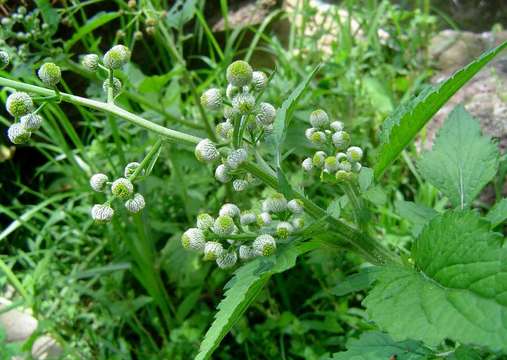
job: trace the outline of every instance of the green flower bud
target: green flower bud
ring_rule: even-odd
[[[325,152],[321,151],[317,151],[314,155],[312,161],[314,167],[318,167],[318,168],[322,167],[327,156]]]
[[[83,56],[81,63],[86,69],[92,71],[96,71],[98,67],[99,62],[99,58],[98,55],[94,54],[88,54]]]
[[[335,132],[332,136],[332,141],[337,149],[343,149],[347,147],[349,145],[350,141],[350,136],[347,132],[343,131],[337,131],[339,132]]]
[[[363,156],[363,152],[361,148],[356,146],[352,146],[347,149],[347,155],[350,162],[358,162],[361,160]]]
[[[10,62],[10,58],[8,53],[5,51],[0,51],[0,69],[7,67]]]
[[[240,114],[244,115],[248,113],[253,110],[255,104],[255,100],[254,96],[248,93],[241,93],[239,94],[233,98],[232,102],[233,108],[235,108]]]
[[[256,223],[257,219],[256,215],[251,211],[244,211],[240,216],[240,221],[241,225],[249,225],[255,223]]]
[[[278,223],[276,230],[276,235],[283,239],[286,239],[294,230],[293,225],[288,222],[283,222],[285,221]]]
[[[241,179],[237,179],[233,181],[233,187],[234,191],[239,192],[244,191],[248,186],[248,182],[245,180]]]
[[[242,148],[238,149],[236,149],[230,152],[228,156],[227,155],[226,166],[232,169],[236,169],[247,160],[248,156],[248,154],[246,150]]]
[[[125,178],[119,178],[113,182],[111,186],[111,190],[112,194],[122,200],[126,200],[127,199],[132,195],[133,191],[133,185],[131,181]]]
[[[57,85],[61,80],[61,72],[60,67],[53,63],[49,62],[50,63],[45,63],[39,68],[38,72],[38,76],[43,83],[47,86],[51,87]]]
[[[283,212],[288,209],[287,208],[287,201],[283,194],[279,193],[275,193],[264,201],[262,205],[262,208],[264,212],[273,213],[278,213]]]
[[[225,165],[221,164],[216,168],[215,173],[215,177],[218,181],[222,183],[226,183],[230,181],[231,179],[230,175],[230,171]]]
[[[136,31],[135,30],[134,35],[135,40],[139,40],[138,41],[143,39],[144,35],[143,35],[142,31]]]
[[[98,173],[93,175],[90,179],[90,185],[93,190],[97,192],[101,192],[105,190],[107,183],[109,179],[108,179],[107,175],[100,173]]]
[[[336,158],[339,163],[343,161],[348,160],[348,156],[344,153],[343,152],[339,152],[336,154]]]
[[[276,249],[276,242],[274,238],[270,235],[268,234],[264,234],[257,237],[252,244],[252,247],[254,251],[254,253],[260,256],[268,256],[274,253]]]
[[[293,219],[292,224],[293,225],[295,229],[302,229],[304,226],[304,221],[303,217],[298,217]]]
[[[122,45],[117,45],[112,47],[109,51],[107,51],[103,58],[103,62],[106,67],[112,69],[118,69],[127,64],[130,58],[130,50],[126,46]]]
[[[236,205],[231,203],[227,203],[222,206],[219,212],[219,215],[222,216],[228,216],[232,218],[233,218],[240,215],[240,209]]]
[[[224,116],[229,122],[233,122],[241,118],[241,114],[238,110],[238,109],[232,107],[226,106],[224,109]]]
[[[311,127],[312,128],[307,128],[305,131],[305,137],[309,140],[311,141],[313,134],[318,131],[318,129]]]
[[[190,228],[184,232],[181,238],[181,243],[183,248],[191,250],[198,252],[203,252],[205,245],[205,238],[204,233],[200,229],[194,228]]]
[[[211,140],[207,139],[202,140],[196,145],[194,153],[197,159],[202,162],[212,162],[218,159],[220,155],[216,147]]]
[[[226,72],[226,76],[229,83],[235,86],[240,87],[248,85],[252,81],[253,71],[251,67],[246,61],[238,60],[229,65]]]
[[[228,139],[232,136],[234,127],[232,123],[231,122],[227,120],[227,121],[217,124],[215,131],[218,136],[224,139]]]
[[[304,209],[304,205],[302,200],[298,199],[293,199],[287,203],[287,208],[294,214],[299,214],[303,213]]]
[[[224,251],[223,247],[221,243],[212,241],[209,241],[205,243],[204,250],[204,254],[203,259],[207,261],[211,260],[215,260],[222,255]]]
[[[336,180],[341,183],[349,182],[352,178],[352,173],[342,170],[338,170],[335,175]]]
[[[26,130],[32,132],[36,131],[41,127],[43,120],[43,119],[40,115],[32,113],[20,117],[20,121],[21,125],[23,125]]]
[[[339,169],[344,171],[349,172],[352,170],[352,167],[350,162],[346,160],[342,161],[338,164]]]
[[[23,92],[15,92],[8,96],[6,103],[6,109],[12,116],[16,117],[20,117],[32,112],[34,109],[34,105],[31,97],[27,93]]]
[[[334,130],[335,132],[342,131],[344,127],[343,123],[340,121],[334,121],[330,123],[330,128]]]
[[[252,83],[254,90],[259,91],[263,90],[267,85],[268,81],[268,77],[267,76],[264,72],[260,71],[253,71],[252,76]]]
[[[206,213],[202,213],[197,216],[197,228],[198,228],[204,231],[207,230],[209,230],[213,225],[214,221],[213,217]]]
[[[226,95],[228,99],[232,100],[235,96],[239,94],[241,90],[240,88],[235,86],[229,83],[226,89]]]
[[[225,215],[223,216],[219,216],[215,221],[212,228],[212,231],[216,234],[220,236],[226,236],[232,234],[235,230],[235,225],[233,220],[232,217],[228,216],[229,215]]]
[[[316,131],[311,135],[310,140],[313,144],[320,145],[324,144],[326,141],[326,136],[324,132],[320,131]]]
[[[276,115],[276,110],[274,106],[270,104],[265,102],[261,102],[257,111],[256,119],[259,124],[264,125],[270,125],[274,122]]]
[[[216,111],[220,109],[223,105],[223,98],[220,90],[216,88],[212,88],[207,90],[201,95],[200,101],[202,106],[207,109],[212,111]]]
[[[19,123],[16,123],[11,125],[8,129],[8,137],[10,141],[14,144],[20,144],[25,143],[30,139],[31,135],[31,134],[23,125]]]
[[[112,218],[114,214],[114,210],[107,204],[97,204],[92,207],[91,212],[91,216],[94,221],[98,223],[105,223],[109,222]]]
[[[305,158],[302,163],[302,167],[304,171],[309,172],[313,169],[313,162],[312,158]]]
[[[357,162],[355,162],[351,164],[351,168],[352,172],[357,173],[359,173],[361,171],[362,167],[361,163]]]
[[[338,170],[338,164],[337,160],[335,156],[329,156],[331,157],[327,157],[324,162],[324,170],[328,172],[334,172]]]
[[[124,177],[127,178],[128,178],[133,175],[140,165],[140,163],[136,162],[131,162],[126,165],[124,169]]]
[[[321,129],[327,127],[329,124],[329,118],[327,114],[324,110],[319,109],[314,111],[310,114],[310,122],[314,128],[318,128]]]
[[[125,207],[129,213],[137,213],[144,209],[145,205],[145,200],[144,198],[141,194],[137,193],[133,196],[133,198],[126,201],[125,203]]]
[[[256,256],[251,246],[243,245],[241,245],[238,250],[240,260],[248,260]]]
[[[112,86],[113,90],[113,96],[116,97],[120,92],[122,88],[122,84],[120,80],[118,78],[114,77],[113,78]],[[103,83],[103,90],[107,95],[110,85],[110,81],[108,77]]]
[[[271,216],[268,212],[263,212],[257,216],[257,225],[261,227],[267,226],[271,224],[272,221]]]
[[[222,269],[227,269],[232,267],[236,264],[237,260],[237,254],[234,252],[230,251],[222,253],[223,254],[216,259],[216,261],[217,265]]]

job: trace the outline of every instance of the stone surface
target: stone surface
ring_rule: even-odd
[[[276,0],[249,0],[251,1],[236,2],[238,3],[231,2],[231,7],[228,13],[228,29],[236,29],[261,24],[275,6],[277,2]],[[213,24],[212,20],[212,30],[215,32],[225,31],[225,21],[220,13]]]

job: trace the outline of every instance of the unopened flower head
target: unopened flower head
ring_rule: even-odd
[[[117,45],[112,47],[109,51],[107,51],[103,58],[103,62],[105,66],[111,69],[118,69],[127,64],[130,59],[130,55],[131,55],[130,51],[126,46],[122,45]]]
[[[43,118],[39,115],[34,113],[30,113],[30,114],[25,115],[20,118],[20,123],[24,126],[26,130],[32,132],[36,131],[41,127],[43,120]]]
[[[48,63],[44,63],[39,69],[38,71],[38,75],[42,82],[47,86],[53,86],[57,84],[61,81],[61,72],[60,67],[53,63],[49,62]]]
[[[131,162],[126,165],[124,169],[124,177],[127,178],[128,178],[133,175],[140,165],[140,163],[136,162]]]
[[[234,191],[239,192],[244,191],[248,186],[248,182],[245,180],[241,179],[237,179],[233,181],[233,187]]]
[[[225,250],[216,260],[217,265],[222,269],[227,269],[232,267],[236,264],[237,260],[237,255],[234,251],[229,251],[225,252]]]
[[[222,255],[224,251],[223,247],[221,243],[212,241],[209,241],[205,243],[204,248],[204,254],[203,259],[208,261],[211,260],[215,260]]]
[[[193,250],[201,253],[204,249],[205,243],[206,242],[204,234],[202,230],[195,228],[190,228],[184,232],[181,238],[181,243],[183,248]]]
[[[233,108],[237,109],[238,112],[244,115],[248,113],[254,108],[255,102],[255,97],[252,95],[248,93],[240,93],[233,98],[232,102]]]
[[[352,178],[352,174],[353,173],[342,170],[338,170],[335,175],[335,177],[337,181],[342,183],[349,182]]]
[[[227,155],[226,165],[231,169],[236,169],[247,160],[248,154],[246,150],[242,148],[238,149],[236,149],[230,152],[228,156]]]
[[[220,155],[216,147],[211,140],[207,139],[203,139],[196,145],[194,153],[197,159],[202,162],[212,162],[216,160]]]
[[[209,229],[213,226],[214,222],[214,218],[210,215],[206,213],[202,213],[197,216],[197,228],[198,228],[204,231]]]
[[[99,62],[99,58],[98,55],[94,54],[86,54],[88,55],[84,55],[81,61],[81,64],[88,70],[92,71],[96,71],[98,67]]]
[[[226,106],[224,109],[224,117],[228,120],[233,121],[238,120],[241,116],[241,114],[237,108]]]
[[[230,170],[223,164],[219,164],[221,165],[218,165],[215,171],[215,177],[218,181],[222,183],[226,183],[230,181],[231,179],[230,174]]]
[[[287,204],[287,208],[294,214],[299,214],[303,213],[304,209],[303,201],[302,201],[299,199],[292,199],[294,200],[290,200]]]
[[[220,216],[228,216],[232,218],[233,218],[240,215],[240,209],[235,204],[229,203],[223,204],[220,210],[219,213]]]
[[[244,211],[240,216],[240,221],[241,225],[248,225],[256,223],[257,219],[256,214],[251,211]]]
[[[326,141],[326,135],[324,132],[320,131],[317,131],[313,132],[309,140],[314,144],[319,145],[324,144]]]
[[[254,257],[255,257],[255,252],[254,252],[252,247],[247,245],[241,245],[238,250],[240,260],[248,260]]]
[[[28,114],[29,113],[33,112],[34,108],[33,100],[27,93],[23,92],[15,92],[8,96],[6,103],[6,109],[12,116],[16,117],[20,117]]]
[[[259,236],[253,241],[252,246],[253,249],[256,254],[262,256],[268,256],[274,253],[276,249],[276,242],[274,238],[270,235],[268,234],[264,234]]]
[[[253,71],[251,67],[246,61],[239,60],[230,64],[227,69],[226,74],[227,79],[229,83],[235,86],[240,87],[247,85],[252,81]]]
[[[304,226],[304,218],[302,217],[297,217],[292,220],[292,225],[293,225],[295,229],[302,229]]]
[[[270,125],[274,122],[276,115],[276,110],[274,106],[269,103],[265,102],[261,102],[259,105],[257,112],[256,119],[261,125]]]
[[[0,69],[2,69],[8,66],[10,59],[9,54],[5,51],[0,51]]]
[[[330,126],[335,132],[342,131],[344,127],[343,123],[340,121],[334,121],[330,123]]]
[[[107,175],[100,173],[98,173],[93,175],[90,179],[90,185],[93,190],[97,192],[101,192],[105,190],[108,180],[109,180]]]
[[[30,138],[31,134],[23,125],[19,123],[15,123],[10,126],[7,133],[9,140],[14,144],[19,144],[26,143]]]
[[[216,125],[215,131],[217,135],[224,139],[228,139],[232,138],[234,128],[233,124],[229,121],[225,121],[220,123]]]
[[[318,128],[321,129],[327,127],[329,124],[329,118],[327,114],[324,110],[320,109],[313,111],[310,115],[310,122],[314,128]]]
[[[137,193],[135,194],[134,194],[133,198],[126,201],[125,204],[125,208],[131,213],[137,213],[144,209],[145,205],[145,200],[144,198],[141,194]]]
[[[363,152],[361,148],[356,146],[352,146],[347,149],[347,155],[350,162],[360,162],[363,156]]]
[[[313,134],[319,130],[317,129],[312,127],[305,129],[305,137],[309,140],[311,141]]]
[[[122,88],[122,84],[120,80],[118,78],[114,77],[113,78],[112,84],[113,96],[115,97],[119,94]],[[110,80],[108,77],[103,83],[103,90],[107,95],[110,85]]]
[[[344,171],[349,172],[352,170],[352,167],[350,162],[346,160],[339,162],[338,167],[339,169]]]
[[[291,223],[284,221],[280,222],[279,222],[276,229],[276,234],[281,238],[287,238],[294,230],[294,229]]]
[[[307,158],[303,160],[302,165],[303,170],[308,172],[312,170],[313,168],[313,162],[312,158]]]
[[[361,171],[362,167],[361,163],[357,162],[355,162],[351,164],[351,168],[352,172],[357,173],[359,173]]]
[[[112,194],[122,200],[126,200],[127,199],[132,195],[133,191],[133,185],[131,181],[125,178],[119,178],[113,182],[111,186],[111,190]]]
[[[267,226],[271,224],[272,220],[271,215],[267,212],[261,212],[257,217],[257,224],[261,227]]]
[[[327,157],[324,162],[324,170],[331,173],[332,172],[334,172],[338,170],[338,166],[339,164],[335,156],[329,156],[331,157]]]
[[[207,109],[212,111],[216,111],[220,109],[222,107],[223,103],[223,98],[222,94],[220,90],[216,88],[212,88],[207,90],[201,95],[200,100],[202,106]]]
[[[228,84],[227,88],[226,89],[226,95],[228,99],[232,100],[235,96],[239,94],[241,90],[242,89],[238,87],[231,84]]]
[[[348,160],[348,158],[347,154],[346,154],[342,152],[338,152],[336,155],[336,158],[338,162],[340,162]]]
[[[105,223],[109,222],[112,218],[114,214],[114,211],[109,204],[97,204],[92,207],[91,212],[92,219],[98,223]]]
[[[267,85],[268,81],[268,77],[267,76],[264,72],[260,71],[253,71],[252,76],[252,83],[253,87],[256,91],[260,91],[264,89]]]
[[[343,131],[336,131],[332,136],[332,141],[337,149],[344,149],[349,145],[350,141],[350,136],[347,132]]]
[[[272,213],[279,213],[284,211],[287,210],[287,201],[284,195],[280,193],[275,193],[266,199],[263,203],[263,211],[269,212]]]
[[[312,161],[314,167],[322,167],[327,156],[325,152],[321,151],[317,151],[314,155]]]
[[[233,233],[235,229],[235,225],[233,220],[232,217],[228,216],[229,215],[225,215],[223,216],[219,216],[215,221],[212,227],[212,231],[216,234],[220,236],[225,236],[229,235]]]

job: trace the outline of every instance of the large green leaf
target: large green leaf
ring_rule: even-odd
[[[507,47],[507,41],[497,47],[485,53],[480,57],[456,73],[448,79],[435,86],[428,87],[416,97],[397,107],[393,114],[383,123],[381,134],[381,144],[375,169],[375,178],[378,178],[384,171],[398,156],[407,145],[413,140],[416,135],[441,107],[467,82],[480,70],[500,52]]]
[[[422,230],[425,225],[434,217],[438,215],[438,212],[435,210],[426,206],[412,202],[399,200],[395,202],[396,209],[398,214],[403,218],[409,221],[413,224],[411,231],[414,236],[418,236]]]
[[[422,341],[431,345],[437,345],[445,339],[449,339],[465,344],[485,346],[495,350],[507,351],[507,249],[502,247],[501,235],[490,231],[490,224],[471,211],[453,211],[433,218],[413,246],[412,255],[416,269],[397,266],[386,266],[379,275],[377,283],[364,302],[371,317],[381,328],[385,330],[397,341],[409,338]]]
[[[292,244],[280,249],[276,255],[268,258],[258,258],[248,263],[240,268],[235,272],[234,276],[226,286],[228,289],[225,294],[225,298],[218,304],[218,310],[213,323],[207,332],[195,360],[200,360],[209,359],[213,352],[224,337],[239,319],[248,307],[255,299],[272,275],[285,271],[294,266],[298,256],[317,247],[317,243],[308,242],[299,244]]]
[[[507,220],[507,198],[504,198],[498,202],[488,213],[485,218],[492,224],[492,227],[495,227],[501,224]]]
[[[424,178],[438,188],[442,193],[448,197],[453,205],[462,209],[468,207],[486,184],[493,179],[497,171],[499,154],[497,146],[491,142],[489,138],[482,136],[479,123],[465,110],[463,106],[459,105],[450,113],[443,126],[439,131],[431,152],[426,152],[418,163],[419,169]]]
[[[397,360],[422,360],[427,358],[429,351],[425,349],[422,343],[411,340],[400,342],[395,342],[389,335],[379,332],[368,332],[362,334],[359,339],[350,340],[347,346],[347,351],[334,354],[330,360],[377,360],[382,359],[387,360],[395,358]]]

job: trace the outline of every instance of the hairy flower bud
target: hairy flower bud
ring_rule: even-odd
[[[276,115],[276,110],[274,106],[266,102],[261,102],[257,111],[256,120],[262,125],[270,125],[274,122]]]
[[[26,143],[30,138],[31,134],[23,125],[19,123],[15,123],[10,126],[7,133],[9,140],[14,144],[19,144]]]
[[[332,141],[337,149],[343,149],[347,147],[349,145],[350,141],[350,136],[347,132],[343,131],[336,131],[332,136]]]
[[[112,47],[109,51],[106,52],[103,58],[103,62],[106,67],[112,69],[118,69],[125,65],[129,61],[130,57],[130,50],[126,46],[122,45],[117,45]]]
[[[312,170],[313,168],[313,162],[312,158],[307,158],[303,160],[302,165],[303,170],[308,172]]]
[[[116,97],[120,92],[122,88],[122,84],[120,80],[118,78],[114,77],[113,76],[112,86],[113,92],[113,96]],[[110,80],[108,77],[103,83],[103,90],[107,95],[110,85]]]
[[[197,228],[198,228],[204,231],[207,230],[208,230],[213,226],[214,222],[214,221],[213,217],[206,213],[202,213],[197,216]]]
[[[255,102],[255,97],[252,95],[248,93],[241,93],[239,94],[233,98],[232,102],[233,108],[235,108],[240,114],[244,115],[248,113],[254,108]]]
[[[237,179],[233,181],[233,187],[234,191],[239,192],[244,191],[248,186],[248,182],[245,180],[241,179]]]
[[[31,97],[27,93],[23,92],[15,92],[8,96],[6,103],[6,109],[12,116],[16,117],[20,117],[32,112],[34,109],[34,105]]]
[[[355,162],[351,164],[351,168],[352,172],[357,173],[359,173],[361,171],[362,167],[361,163],[357,162]]]
[[[287,204],[287,208],[294,214],[299,214],[303,213],[304,209],[303,201],[302,201],[299,199],[292,199],[294,200],[290,200]]]
[[[212,241],[209,241],[205,243],[204,248],[204,254],[203,259],[207,261],[211,260],[215,260],[222,255],[224,251],[223,247],[221,243]]]
[[[325,143],[326,141],[326,135],[324,132],[320,131],[316,131],[314,132],[313,132],[309,140],[314,144],[319,145],[321,145]]]
[[[131,213],[137,213],[144,209],[145,205],[145,200],[144,198],[141,194],[137,193],[135,194],[134,194],[133,198],[126,201],[125,204],[125,208]]]
[[[53,63],[49,62],[50,63],[45,63],[39,68],[38,72],[38,76],[45,85],[51,87],[57,84],[61,81],[61,72],[60,67]]]
[[[241,225],[249,225],[254,223],[257,221],[257,217],[256,216],[253,212],[249,211],[244,211],[240,216],[240,221]]]
[[[241,118],[241,113],[236,108],[228,106],[227,105],[224,109],[224,117],[231,123]]]
[[[223,252],[216,260],[217,265],[222,269],[227,269],[232,267],[236,264],[237,260],[237,255],[236,253],[231,251],[226,251],[228,252]]]
[[[320,109],[317,109],[310,114],[310,122],[314,128],[318,128],[321,129],[327,127],[329,124],[329,118],[327,114],[324,110]]]
[[[39,115],[34,113],[30,113],[21,117],[20,120],[21,125],[23,125],[26,130],[32,132],[36,131],[41,127],[43,120],[43,118]]]
[[[113,182],[111,186],[111,190],[112,194],[122,200],[126,200],[127,199],[132,195],[133,191],[133,185],[131,181],[125,178],[119,178]]]
[[[312,159],[313,166],[318,168],[322,167],[327,156],[325,152],[321,151],[317,151],[314,155]]]
[[[268,212],[261,212],[257,217],[257,224],[261,227],[267,226],[271,224],[272,221],[271,216]]]
[[[263,211],[271,213],[279,213],[285,211],[287,208],[287,201],[283,194],[279,193],[275,193],[264,201],[262,205]]]
[[[223,216],[219,216],[215,221],[212,227],[212,231],[216,234],[220,236],[225,236],[229,235],[233,233],[235,229],[235,225],[233,220],[232,217],[228,216],[229,215],[225,215]]]
[[[252,76],[252,83],[253,87],[256,91],[260,91],[264,89],[267,85],[268,81],[268,77],[267,76],[264,72],[260,71],[253,71]]]
[[[352,177],[351,175],[352,175],[351,173],[343,170],[338,170],[335,175],[336,180],[341,183],[344,183],[350,181]]]
[[[205,245],[205,238],[204,233],[200,229],[194,228],[190,228],[184,232],[181,238],[181,243],[183,248],[193,250],[199,252],[203,252]]]
[[[348,156],[344,153],[342,152],[338,152],[336,155],[336,159],[339,163],[343,161],[348,160]]]
[[[194,153],[197,159],[202,162],[212,162],[216,160],[220,155],[216,147],[211,140],[207,139],[203,139],[196,145]]]
[[[248,260],[256,256],[251,246],[243,245],[241,245],[238,250],[240,260]]]
[[[331,157],[327,157],[324,162],[324,170],[331,173],[332,172],[334,172],[338,170],[338,164],[337,160],[335,156],[329,156]]]
[[[82,57],[81,64],[88,70],[92,71],[96,71],[98,67],[99,62],[99,58],[98,55],[94,54],[87,54]]]
[[[217,124],[215,131],[217,135],[224,139],[229,139],[232,137],[233,133],[234,126],[233,125],[228,119],[227,121]]]
[[[350,162],[346,160],[339,162],[338,167],[339,169],[344,171],[349,172],[352,170],[352,167]]]
[[[128,178],[133,175],[140,165],[140,163],[136,162],[131,162],[126,165],[124,169],[124,177],[127,178]]]
[[[106,203],[107,204],[97,204],[92,207],[91,211],[91,215],[93,220],[98,223],[105,223],[109,222],[112,218],[114,214],[114,210],[110,207],[110,205]]]
[[[347,155],[350,162],[358,162],[361,160],[363,156],[363,152],[361,148],[356,146],[352,146],[347,149]]]
[[[334,121],[330,123],[330,128],[334,130],[335,132],[342,131],[344,127],[343,123],[340,121]]]
[[[219,213],[220,216],[228,216],[232,218],[233,218],[240,215],[240,209],[235,204],[229,203],[223,204],[220,210]]]
[[[93,190],[97,192],[101,192],[105,190],[108,180],[109,180],[107,175],[100,173],[96,173],[98,174],[94,174],[90,179],[90,182],[89,182],[92,189]]]
[[[226,183],[230,181],[231,180],[230,173],[229,174],[230,170],[223,164],[221,164],[216,168],[215,173],[215,177],[218,181],[222,183]]]
[[[236,149],[230,152],[228,156],[227,155],[226,165],[231,169],[236,169],[247,160],[248,154],[246,150],[242,148],[238,149]]]
[[[309,140],[311,141],[313,134],[318,131],[318,129],[311,127],[312,128],[307,128],[305,131],[305,137]]]
[[[268,234],[264,234],[259,236],[253,241],[252,246],[253,249],[256,254],[262,256],[268,256],[274,253],[276,249],[276,242],[274,238],[270,235]]]
[[[223,99],[222,94],[220,90],[216,88],[212,88],[207,90],[201,95],[200,100],[202,106],[207,109],[212,111],[216,111],[220,109],[222,107],[223,103]]]
[[[294,230],[294,229],[291,223],[283,221],[279,223],[278,224],[276,230],[276,235],[284,239],[288,237]]]
[[[240,87],[247,85],[252,81],[253,71],[251,67],[246,61],[239,60],[230,64],[227,68],[226,73],[227,81],[231,84],[235,86]]]
[[[0,51],[0,69],[2,69],[8,66],[10,59],[9,54],[5,51]]]
[[[292,220],[292,225],[293,225],[295,229],[302,229],[304,226],[304,221],[303,217],[297,217]]]
[[[226,89],[226,95],[229,100],[232,100],[235,96],[239,94],[241,90],[240,88],[229,83]]]

